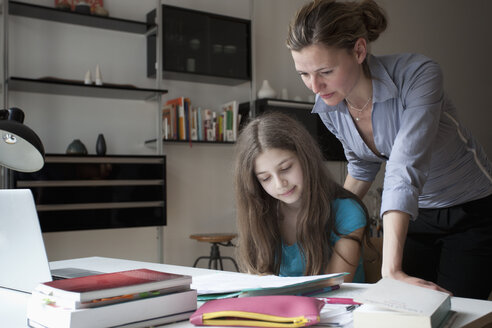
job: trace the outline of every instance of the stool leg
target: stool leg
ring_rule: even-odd
[[[237,272],[239,272],[239,269],[237,264],[235,260],[231,257],[222,257],[222,259],[227,259],[231,261],[235,267]]]
[[[220,255],[219,248],[217,244],[218,243],[212,243],[210,256],[209,267],[210,269],[210,263],[213,262],[213,269],[217,270],[218,268],[217,269],[218,260],[220,260]],[[221,270],[223,270],[222,265],[222,263],[220,263],[221,265]]]
[[[218,258],[220,266],[220,270],[224,271],[222,270],[224,270],[222,259],[222,258],[219,253],[219,258]]]
[[[193,265],[193,267],[197,267],[196,266],[201,259],[209,259],[209,257],[207,256],[201,256],[199,257],[195,260],[195,261]]]

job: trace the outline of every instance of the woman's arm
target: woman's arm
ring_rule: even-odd
[[[424,287],[449,293],[450,292],[440,287],[436,284],[416,277],[409,276],[402,271],[402,263],[403,251],[410,218],[409,214],[399,211],[386,211],[383,216],[383,259],[381,271],[382,277],[388,277]]]
[[[344,184],[344,188],[350,191],[356,195],[361,199],[363,199],[363,198],[373,183],[369,181],[364,181],[356,179],[349,174],[348,173]]]
[[[334,273],[347,272],[350,274],[344,277],[344,282],[352,282],[358,265],[361,254],[361,246],[357,241],[347,238],[340,238],[335,244],[333,254],[327,266],[326,273]],[[359,228],[348,235],[360,239],[361,241],[363,234],[364,228]]]

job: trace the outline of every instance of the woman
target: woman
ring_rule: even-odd
[[[367,239],[367,209],[357,197],[334,182],[331,178],[324,163],[318,146],[307,130],[296,120],[284,114],[278,113],[267,113],[249,122],[242,130],[236,144],[235,187],[239,236],[239,262],[244,271],[257,274],[277,274],[283,276],[295,276],[345,272],[349,272],[344,281],[364,282],[364,274],[361,258],[361,247]]]
[[[286,45],[291,51],[295,66],[306,86],[317,95],[313,112],[318,113],[326,126],[343,144],[348,163],[348,173],[343,187],[363,198],[384,161],[386,164],[381,210],[384,232],[382,275],[439,290],[450,291],[459,297],[487,298],[492,288],[492,192],[491,165],[481,147],[469,132],[460,125],[453,105],[443,90],[442,74],[439,65],[424,56],[416,54],[403,54],[377,57],[369,54],[369,43],[376,40],[386,28],[387,22],[384,12],[374,1],[350,2],[339,2],[331,0],[317,0],[302,6],[290,27]]]

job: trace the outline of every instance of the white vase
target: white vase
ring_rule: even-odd
[[[275,90],[271,87],[268,81],[269,80],[264,80],[260,89],[257,94],[257,96],[259,99],[266,98],[276,98],[277,94]]]
[[[288,100],[288,90],[285,88],[284,87],[281,91],[281,99],[284,100]]]
[[[99,65],[99,64],[96,65],[95,76],[95,84],[99,86],[103,85],[101,71]]]

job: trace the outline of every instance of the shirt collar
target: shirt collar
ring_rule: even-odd
[[[371,72],[373,88],[373,102],[383,102],[389,99],[398,97],[398,90],[396,86],[383,65],[379,59],[373,55],[369,55],[368,60],[369,68]],[[317,94],[316,99],[312,112],[313,113],[329,112],[338,110],[342,110],[345,106],[343,102],[341,102],[334,106],[328,106],[323,101]]]
[[[389,75],[386,69],[381,62],[380,59],[372,55],[369,55],[368,62],[372,77],[373,91],[373,96],[374,102],[383,102],[389,99],[396,98],[398,97],[398,90],[395,84]]]

